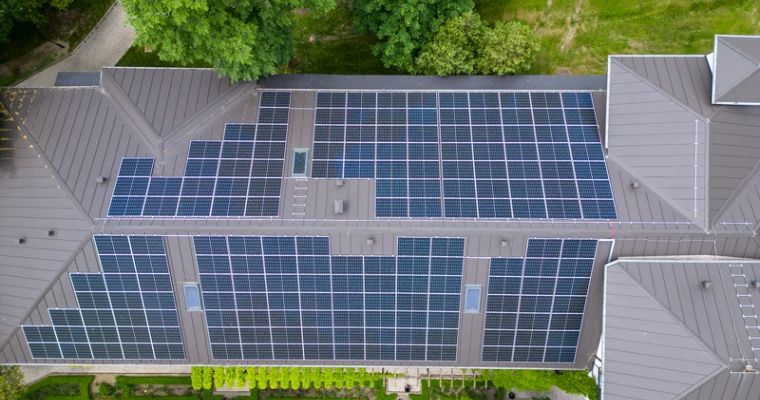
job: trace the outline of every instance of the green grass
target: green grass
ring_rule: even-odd
[[[602,74],[606,72],[607,55],[612,54],[706,54],[712,50],[714,33],[732,33],[741,34],[760,33],[760,3],[754,0],[584,0],[576,15],[576,0],[553,0],[550,8],[545,0],[476,0],[477,9],[486,20],[520,20],[531,26],[540,38],[542,49],[532,73],[545,73]],[[571,25],[575,27],[575,35],[569,35]],[[563,37],[567,41],[563,49]]]
[[[78,375],[62,375],[60,376],[50,376],[39,381],[31,385],[25,389],[21,397],[22,400],[85,400],[90,399],[90,386],[95,376],[87,375],[80,376]]]
[[[399,72],[392,69],[385,68],[379,58],[372,53],[371,47],[374,42],[373,36],[357,32],[354,28],[350,9],[347,1],[340,1],[335,9],[324,15],[320,16],[307,13],[298,15],[296,19],[295,38],[295,56],[293,60],[284,72],[293,73],[354,74],[390,74]]]

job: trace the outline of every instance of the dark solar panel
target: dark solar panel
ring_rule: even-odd
[[[398,238],[398,257],[360,256],[330,256],[328,237],[217,237],[195,236],[195,247],[212,352],[215,359],[404,360],[456,360],[464,240],[455,238]]]
[[[492,258],[490,268],[482,360],[488,362],[574,362],[585,304],[597,244],[597,240],[567,239],[529,239],[525,258]]]
[[[121,236],[95,235],[95,241],[102,269],[102,273],[71,273],[70,277],[79,308],[48,310],[53,326],[24,326],[23,329],[33,358],[110,359],[185,359],[176,306],[162,237],[155,236]]]
[[[236,217],[277,216],[279,211],[279,200],[283,174],[290,96],[290,92],[262,92],[257,124],[226,124],[223,140],[198,140],[190,143],[184,177],[151,177],[153,158],[123,158],[108,213],[109,217],[130,216]]]
[[[615,219],[616,214],[591,96],[589,92],[525,92],[509,93],[485,92],[457,93],[403,92],[358,93],[322,92],[317,94],[317,105],[312,172],[313,178],[376,178],[376,217],[516,218],[545,219]]]

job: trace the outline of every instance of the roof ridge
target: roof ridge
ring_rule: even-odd
[[[729,210],[739,196],[747,190],[754,178],[760,174],[760,160],[758,160],[748,175],[743,178],[729,196],[724,205],[716,214],[714,218],[709,223],[710,227],[718,223],[718,222]],[[760,220],[755,222],[753,230],[755,230],[760,224]]]
[[[139,137],[155,155],[159,160],[162,156],[160,149],[161,137],[147,120],[142,112],[132,101],[110,74],[102,74],[100,89],[120,113],[126,122],[133,127]]]
[[[52,171],[52,176],[62,189],[73,206],[90,225],[94,226],[95,222],[76,197],[73,192],[49,158],[41,149],[38,143],[24,122],[20,117],[19,111],[15,111],[8,103],[4,96],[0,96],[0,102],[9,112],[9,114],[18,128],[23,134],[26,140],[30,141],[32,144],[30,148],[34,151],[48,169]],[[26,91],[27,89],[8,89],[7,92],[17,91],[22,90]],[[39,89],[37,89],[28,89],[33,92]]]
[[[723,361],[715,352],[712,348],[711,348],[694,332],[680,319],[674,315],[669,307],[663,303],[654,295],[648,290],[632,275],[624,268],[620,267],[620,270],[624,272],[635,284],[638,287],[652,300],[661,306],[666,313],[668,317],[672,319],[680,325],[688,335],[698,343],[718,364],[726,368],[728,367],[728,364],[723,362]],[[618,263],[618,259],[616,261],[609,265],[614,265]]]
[[[704,122],[706,117],[698,112],[694,109],[688,105],[684,103],[672,95],[659,86],[626,65],[616,61],[615,57],[610,57],[610,60],[615,60],[616,64],[620,67],[624,69],[628,72],[640,78],[643,83],[649,86],[656,91],[666,97],[686,111],[692,114]],[[609,92],[607,95],[609,96]]]
[[[54,278],[50,280],[50,281],[46,288],[40,292],[40,296],[35,300],[31,306],[20,320],[18,325],[13,330],[0,344],[0,352],[4,351],[12,339],[16,335],[23,324],[38,307],[40,303],[51,290],[54,285],[60,280],[62,275],[67,271],[76,258],[83,250],[92,239],[92,233],[90,232],[79,244],[75,250],[68,257],[63,264],[63,266]]]
[[[199,128],[206,127],[209,121],[218,116],[219,111],[225,111],[230,104],[237,104],[247,99],[246,95],[252,95],[253,91],[253,84],[247,83],[240,83],[232,85],[208,104],[179,126],[165,135],[160,141],[160,152],[163,154],[172,154],[176,151],[178,146],[173,145],[181,140],[183,131],[191,133]],[[164,145],[169,142],[169,146]]]
[[[720,35],[717,36],[717,37],[719,41],[736,52],[736,53],[754,64],[756,64],[760,63],[760,60],[756,60],[751,57],[748,56],[743,50],[738,48],[731,43],[730,41],[722,40]],[[760,69],[760,66],[756,67]]]
[[[726,365],[718,368],[695,384],[678,394],[677,393],[678,399],[684,399],[690,394],[697,390],[702,388],[706,383],[718,377],[718,375],[724,372],[729,371],[729,367]]]
[[[663,202],[672,208],[677,213],[683,217],[688,221],[690,221],[707,233],[709,227],[705,227],[696,221],[678,205],[672,203],[670,199],[662,194],[657,188],[647,184],[646,179],[644,179],[633,171],[624,161],[620,160],[613,154],[607,154],[606,160],[607,164],[611,162],[617,165],[624,173],[637,180],[640,186],[642,186],[651,193],[657,196],[658,200]]]

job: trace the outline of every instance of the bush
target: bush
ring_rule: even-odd
[[[154,396],[138,395],[133,392],[134,387],[138,385],[153,385],[157,386],[176,385],[182,385],[191,386],[191,376],[183,375],[185,376],[116,376],[117,387],[121,393],[120,399],[129,400],[142,400],[152,398],[160,398],[168,400],[187,400],[210,399],[222,399],[222,397],[212,395],[210,391],[199,391],[191,392],[191,394],[178,396]]]
[[[197,366],[191,366],[191,384],[194,390],[198,390],[202,389],[203,385],[203,367]]]
[[[98,394],[101,396],[110,396],[114,395],[115,391],[115,388],[111,385],[107,383],[103,382],[98,385]]]
[[[213,380],[213,368],[209,366],[205,366],[201,368],[203,368],[202,375],[202,383],[203,389],[207,390],[211,390],[213,385],[212,386]]]
[[[43,379],[27,387],[20,398],[26,400],[86,400],[90,399],[90,386],[95,376],[65,375],[51,376]]]
[[[19,367],[14,365],[15,366],[0,366],[0,398],[5,399],[16,399],[21,393],[21,384],[23,379],[23,375],[21,372]]]
[[[220,366],[216,366],[218,367],[214,367],[213,374],[213,383],[215,388],[220,388],[224,386],[225,376],[225,371],[224,367]]]

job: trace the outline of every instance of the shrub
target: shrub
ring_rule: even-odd
[[[14,365],[15,366],[0,366],[0,398],[4,400],[6,399],[10,400],[15,399],[21,394],[21,384],[23,379],[23,375],[21,372],[19,367]]]
[[[203,389],[207,390],[211,390],[213,385],[213,368],[209,366],[205,366],[203,367],[202,376],[202,383]]]
[[[103,382],[98,385],[98,394],[101,396],[110,396],[114,395],[115,391],[115,388],[111,385],[105,382]]]
[[[75,400],[79,399],[86,400],[90,398],[90,386],[95,376],[63,375],[57,376],[50,376],[29,386],[19,398],[26,400]],[[6,399],[13,399],[16,397],[9,397]]]
[[[191,366],[191,384],[194,390],[198,390],[202,389],[203,385],[203,368],[199,366]]]
[[[214,367],[214,372],[213,379],[214,387],[218,389],[224,386],[225,378],[225,368],[221,366],[216,366],[218,367]]]

